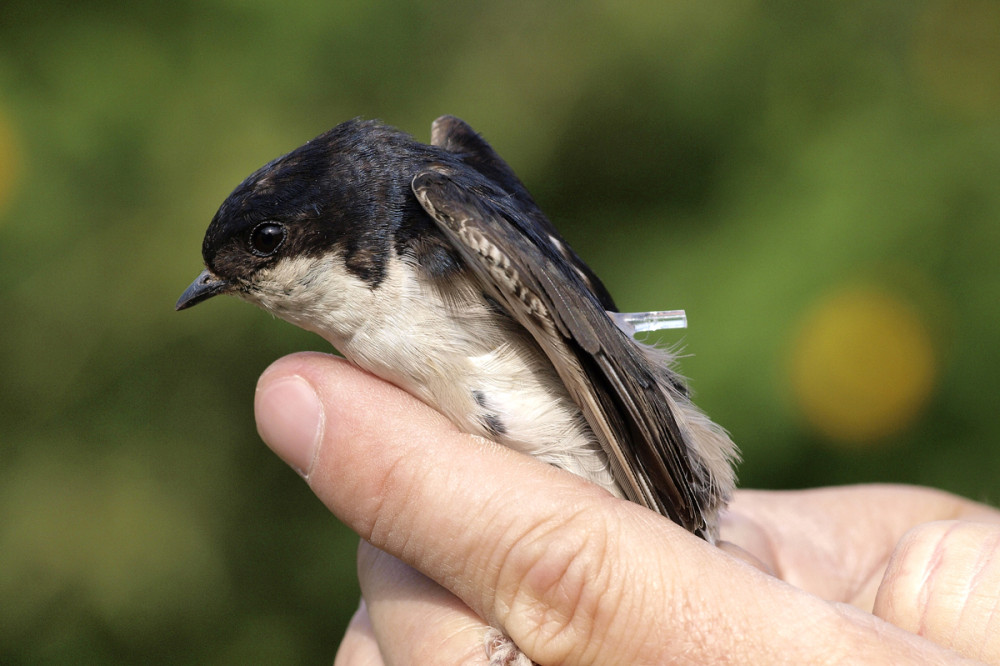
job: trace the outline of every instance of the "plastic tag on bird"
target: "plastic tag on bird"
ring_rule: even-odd
[[[682,329],[687,327],[687,318],[684,310],[671,310],[667,311],[657,311],[626,313],[608,311],[607,313],[621,330],[630,336],[634,336],[638,333],[669,329]]]

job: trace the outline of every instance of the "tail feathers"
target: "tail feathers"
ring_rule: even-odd
[[[703,536],[710,542],[714,542],[718,535],[718,515],[731,498],[736,485],[734,466],[740,459],[739,451],[726,430],[713,421],[691,401],[685,380],[672,369],[677,360],[676,348],[665,348],[636,341],[650,365],[658,370],[659,384],[670,404],[691,459],[700,477],[696,494],[702,502],[701,511],[706,523]]]

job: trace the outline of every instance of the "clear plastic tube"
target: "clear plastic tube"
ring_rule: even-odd
[[[687,318],[684,310],[671,310],[667,311],[655,311],[630,313],[608,312],[609,316],[615,321],[619,328],[631,336],[637,333],[668,329],[681,329],[687,327]]]

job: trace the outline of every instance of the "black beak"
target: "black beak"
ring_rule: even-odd
[[[229,282],[216,276],[206,269],[202,271],[180,297],[175,306],[175,310],[179,311],[195,305],[214,296],[225,293],[231,290],[232,286]]]

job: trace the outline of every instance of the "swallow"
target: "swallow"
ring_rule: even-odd
[[[232,294],[324,338],[349,361],[402,388],[447,416],[460,430],[484,437],[579,475],[618,496],[655,511],[712,543],[717,538],[719,513],[733,493],[736,448],[726,433],[693,405],[684,380],[674,371],[671,353],[636,341],[616,320],[617,307],[602,282],[563,239],[507,163],[469,125],[447,115],[434,121],[429,145],[382,123],[357,119],[345,122],[252,173],[228,196],[212,219],[202,243],[205,268],[175,304],[179,311],[221,294]]]

